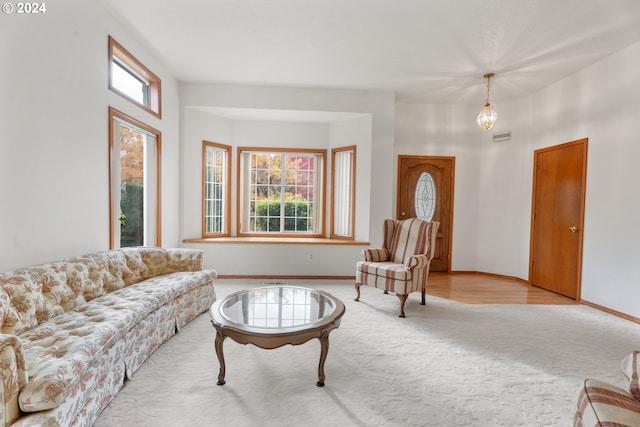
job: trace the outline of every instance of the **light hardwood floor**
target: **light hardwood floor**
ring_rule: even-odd
[[[579,304],[574,300],[563,296],[513,279],[482,274],[468,273],[441,273],[433,272],[428,275],[427,294],[464,303],[475,304],[525,304],[570,305]]]
[[[531,286],[520,280],[488,274],[476,273],[451,273],[429,272],[426,294],[470,304],[507,304],[572,305],[579,304],[574,300],[535,286]],[[286,283],[290,280],[305,280],[301,278],[296,278],[288,276],[218,276],[218,283],[231,283],[238,282],[246,284],[246,280],[267,283],[282,281]],[[339,279],[349,285],[353,285],[353,279]],[[323,280],[319,276],[317,280]]]

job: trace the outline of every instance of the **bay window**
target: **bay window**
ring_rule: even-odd
[[[280,235],[314,237],[324,237],[324,202],[325,198],[324,175],[326,160],[326,150],[302,149],[248,148],[240,146],[238,160],[239,179],[238,210],[238,235],[267,236]]]

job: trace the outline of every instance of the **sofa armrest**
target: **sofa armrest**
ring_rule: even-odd
[[[362,254],[367,262],[385,262],[389,261],[390,253],[388,249],[378,248],[366,248],[362,250]]]
[[[168,254],[168,265],[171,270],[176,272],[181,271],[202,271],[204,255],[204,251],[199,249],[183,248],[168,248],[166,250]]]
[[[430,260],[428,256],[423,254],[419,254],[417,255],[413,255],[407,258],[405,262],[405,267],[410,270],[416,268],[420,269],[429,266]]]
[[[2,388],[0,391],[1,404],[0,409],[0,425],[7,426],[20,416],[18,397],[20,389],[26,385],[28,378],[21,340],[15,335],[0,334],[0,364],[1,362],[0,374],[2,377]]]

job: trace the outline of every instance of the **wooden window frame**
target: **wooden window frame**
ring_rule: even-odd
[[[232,154],[232,147],[214,142],[203,140],[202,157],[202,238],[229,237],[231,234],[231,176]],[[213,147],[225,150],[227,151],[226,174],[226,184],[224,190],[225,193],[223,197],[225,205],[223,215],[224,230],[220,233],[207,233],[206,228],[206,170],[207,166],[206,159],[206,152],[208,147]]]
[[[280,238],[324,238],[326,230],[326,179],[327,149],[294,148],[254,147],[237,147],[237,186],[236,229],[237,236],[242,237],[249,237]],[[242,231],[242,189],[244,185],[242,177],[242,163],[243,153],[248,151],[256,151],[268,153],[297,153],[320,154],[322,157],[322,175],[319,180],[321,187],[318,198],[321,205],[320,207],[316,206],[318,214],[319,231],[316,233],[290,233],[284,232],[262,233],[250,232]]]
[[[109,89],[158,118],[162,118],[161,113],[161,80],[140,61],[113,38],[109,35],[108,40],[109,67],[108,69],[108,83]],[[112,83],[114,57],[123,63],[136,74],[144,79],[148,84],[148,94],[147,105],[139,102],[118,89]]]
[[[331,177],[331,190],[330,223],[330,239],[337,239],[354,240],[355,230],[355,221],[356,171],[356,145],[336,148],[331,150],[331,162],[332,166]],[[344,152],[347,151],[352,151],[350,174],[350,186],[349,190],[350,194],[350,222],[349,226],[350,230],[350,235],[342,235],[335,233],[335,219],[334,215],[335,203],[335,190],[336,192],[335,183],[336,165],[335,158],[337,153]]]
[[[161,189],[162,141],[162,137],[161,132],[130,116],[110,106],[108,109],[109,149],[109,216],[110,238],[110,249],[115,249],[115,229],[116,225],[115,214],[115,205],[114,182],[116,173],[114,163],[120,161],[120,154],[114,145],[114,135],[113,126],[114,116],[156,136],[156,169],[155,186],[156,192],[155,199],[156,203],[155,210],[155,239],[154,246],[160,247],[162,243],[161,198],[162,193]]]

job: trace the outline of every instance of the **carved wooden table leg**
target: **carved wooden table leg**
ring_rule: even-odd
[[[319,338],[321,345],[321,351],[319,364],[318,371],[318,382],[315,384],[319,387],[323,387],[325,379],[324,366],[328,352],[329,348],[329,335],[327,331]]]
[[[221,386],[227,382],[224,380],[226,370],[225,365],[223,349],[223,342],[225,338],[222,334],[218,331],[216,335],[215,342],[215,348],[217,356],[219,361],[220,367],[217,385]]]

